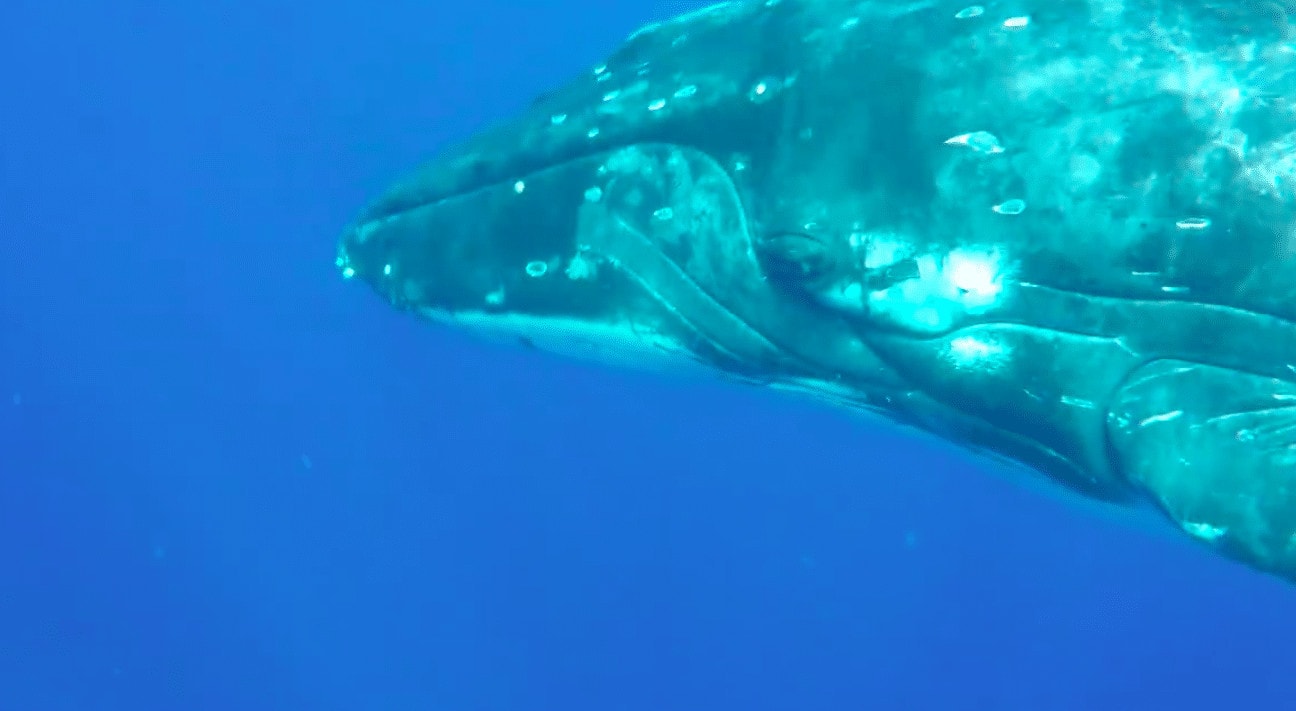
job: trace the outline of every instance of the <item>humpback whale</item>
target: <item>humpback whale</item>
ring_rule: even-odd
[[[1126,508],[1149,505],[1184,537],[1250,567],[1296,582],[1296,3],[1287,0],[931,0],[733,0],[641,28],[598,65],[510,117],[453,145],[381,195],[342,233],[335,262],[344,277],[362,281],[391,304],[437,322],[572,356],[664,370],[700,369],[769,388],[808,393],[1022,465],[1076,499]]]

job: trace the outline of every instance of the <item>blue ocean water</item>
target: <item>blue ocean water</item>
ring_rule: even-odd
[[[397,314],[361,286],[342,282],[332,263],[335,238],[359,208],[405,169],[598,61],[635,27],[693,6],[657,1],[294,3],[172,3],[9,0],[0,15],[0,652],[0,711],[444,709],[448,710],[1137,709],[1296,709],[1296,589],[1156,533],[1100,519],[1008,482],[997,467],[934,443],[756,390],[607,370],[477,343]]]

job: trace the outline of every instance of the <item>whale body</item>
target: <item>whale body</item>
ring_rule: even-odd
[[[744,0],[716,5],[636,31],[606,61],[537,100],[528,110],[468,137],[395,184],[360,214],[340,239],[337,266],[396,306],[438,322],[569,355],[635,367],[698,368],[765,387],[817,394],[841,407],[872,413],[1030,468],[1074,497],[1128,508],[1147,501],[1186,538],[1257,569],[1296,581],[1296,29],[1286,0],[1015,0],[974,5],[929,0],[904,4],[846,0]]]

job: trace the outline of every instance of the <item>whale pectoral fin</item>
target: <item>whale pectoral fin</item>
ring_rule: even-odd
[[[1290,578],[1296,578],[1296,383],[1185,361],[1161,360],[1136,370],[1118,393],[1108,415],[1108,430],[1116,459],[1129,481],[1155,498],[1167,514],[1189,534],[1242,562]]]

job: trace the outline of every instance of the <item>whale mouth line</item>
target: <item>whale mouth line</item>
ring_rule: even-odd
[[[703,358],[670,333],[630,321],[595,321],[552,315],[532,315],[513,313],[493,313],[482,310],[451,310],[428,307],[420,310],[420,315],[433,321],[455,327],[485,341],[511,345],[519,344],[549,354],[591,364],[620,366],[626,369],[674,375],[719,375],[723,371]]]
[[[491,183],[452,193],[438,195],[434,197],[421,197],[416,200],[403,201],[389,205],[376,205],[354,222],[350,232],[358,243],[364,243],[377,231],[398,221],[408,218],[421,211],[432,210],[458,200],[471,199],[475,194],[497,189],[507,184],[505,180]]]

